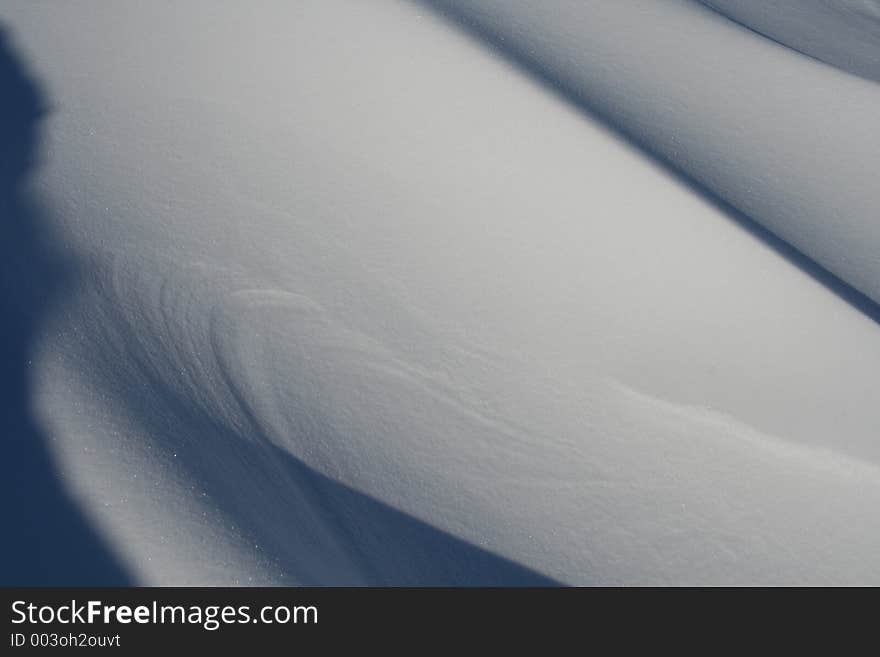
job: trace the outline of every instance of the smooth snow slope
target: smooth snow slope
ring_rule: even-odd
[[[880,87],[873,81],[849,75],[756,34],[693,0],[554,0],[538,3],[515,0],[428,0],[427,5],[440,7],[528,66],[692,180],[759,223],[876,302],[880,302],[880,187],[877,183],[880,149],[877,117],[880,112]],[[848,44],[852,21],[825,21],[826,39]]]
[[[78,265],[66,295],[35,332],[31,363],[33,413],[65,487],[138,583],[158,584],[793,583],[877,583],[880,570],[880,446],[877,442],[880,346],[878,325],[593,119],[424,7],[406,2],[315,1],[245,7],[240,2],[6,2],[1,15],[52,106],[28,191],[47,207],[41,219],[58,252]],[[747,160],[747,147],[733,144],[710,107],[689,96],[665,112],[654,77],[675,75],[682,62],[673,56],[653,58],[654,76],[627,77],[639,64],[611,66],[605,82],[622,114],[698,127],[707,144],[681,135],[682,161],[705,162],[708,147]],[[719,19],[701,8],[664,15],[659,5],[630,18],[631,50],[681,19],[713,31]],[[745,114],[741,131],[757,130],[783,153],[803,155],[791,118]],[[757,37],[718,39],[710,32],[696,61],[715,61],[717,49],[741,47],[749,67],[766,52]],[[857,113],[873,91],[863,80],[830,78],[831,92],[850,93]],[[751,198],[771,194],[773,207],[810,210],[816,198],[784,197],[763,186]],[[806,74],[800,61],[781,54],[792,75]],[[794,158],[792,176],[813,170]],[[546,44],[537,20],[535,49]],[[867,143],[878,134],[858,123]],[[592,32],[588,43],[610,43]]]

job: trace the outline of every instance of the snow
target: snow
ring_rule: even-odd
[[[880,301],[880,258],[876,257],[880,234],[877,209],[880,204],[874,165],[880,148],[876,119],[880,90],[875,82],[839,72],[755,33],[690,0],[645,3],[638,0],[558,0],[542,4],[501,0],[435,0],[435,4],[526,64],[553,86],[559,88],[698,185],[769,230],[875,302]],[[826,21],[826,32],[836,43],[851,43],[846,27]],[[781,6],[777,11],[793,33],[799,29]],[[877,14],[875,3],[862,2],[865,14]],[[875,61],[879,50],[872,48],[866,57]],[[744,8],[751,3],[716,3]]]
[[[40,205],[30,218],[46,232],[16,275],[36,277],[64,261],[66,286],[28,332],[29,413],[64,491],[128,581],[146,584],[862,584],[878,582],[880,367],[878,222],[876,83],[829,66],[751,32],[697,2],[374,2],[318,0],[244,8],[237,2],[4,4],[0,17],[49,106],[28,181],[14,192]]]
[[[777,0],[771,4],[757,0],[703,0],[704,3],[740,24],[798,51],[849,72],[876,81],[880,81],[880,3],[875,0]]]

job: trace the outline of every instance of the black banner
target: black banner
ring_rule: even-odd
[[[745,644],[757,636],[774,635],[786,644],[798,636],[814,636],[815,629],[828,625],[829,611],[845,608],[843,604],[828,605],[829,600],[852,601],[853,591],[782,589],[772,591],[751,589],[471,588],[1,588],[4,632],[0,653],[12,655],[22,651],[91,648],[125,654],[159,650],[223,651],[283,648],[285,653],[302,649],[359,650],[401,646],[417,654],[428,648],[474,648],[474,636],[494,646],[540,647],[541,654],[579,646],[578,651],[613,646],[617,651],[643,646],[645,641],[681,647],[683,643],[705,648],[704,639]],[[868,627],[874,605],[849,605],[848,625]]]
[[[595,603],[607,611],[616,597],[619,611],[624,612],[622,591],[594,591],[565,589],[232,588],[6,588],[2,589],[4,629],[2,654],[37,649],[100,648],[121,651],[189,647],[201,649],[241,649],[262,646],[344,645],[350,641],[400,639],[415,632],[429,642],[473,635],[501,632],[508,638],[517,634],[581,628]]]

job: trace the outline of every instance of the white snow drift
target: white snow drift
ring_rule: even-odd
[[[876,82],[844,74],[759,35],[690,0],[555,0],[539,3],[498,0],[438,0],[434,3],[494,38],[504,50],[530,62],[542,75],[689,177],[788,242],[875,301],[880,303],[880,186],[876,185],[880,134],[876,124],[880,103],[880,87]],[[829,2],[813,24],[822,26],[826,40],[859,55],[848,58],[859,71],[880,56],[876,18],[880,11],[876,2]],[[800,25],[789,17],[820,13],[811,0],[798,12],[786,12],[785,4],[765,3],[761,14],[787,26],[781,38],[799,44]],[[718,2],[734,15],[748,15],[749,2]],[[835,18],[832,8],[856,10],[859,5],[866,18]],[[867,46],[852,38],[853,33],[874,35]]]
[[[694,1],[448,2],[444,17],[422,3],[318,0],[244,8],[243,3],[6,3],[1,14],[54,104],[31,192],[44,200],[56,239],[80,264],[74,290],[43,328],[35,355],[35,412],[48,434],[59,473],[91,520],[140,581],[149,584],[300,583],[565,583],[569,584],[878,583],[880,483],[880,331],[876,322],[688,184],[609,131],[597,115],[869,296],[880,301],[877,86],[756,35]],[[461,17],[501,50],[460,28],[449,16]]]
[[[776,0],[769,2],[762,0],[701,0],[707,5],[716,9],[724,15],[739,23],[798,51],[860,76],[880,82],[880,3],[876,0]]]

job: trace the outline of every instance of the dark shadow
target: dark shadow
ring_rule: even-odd
[[[335,523],[351,549],[369,586],[453,586],[536,587],[559,586],[559,582],[487,550],[462,540],[371,497],[328,478],[282,450],[275,448],[275,456],[291,476],[311,490],[315,498],[328,513],[327,520]]]
[[[0,544],[0,585],[127,585],[129,577],[59,484],[59,476],[47,453],[46,438],[33,418],[30,407],[31,400],[30,363],[32,344],[46,311],[61,290],[63,281],[75,272],[72,264],[54,252],[36,204],[30,201],[23,187],[35,161],[40,120],[47,113],[46,103],[36,83],[26,73],[11,49],[5,30],[0,25],[0,436],[4,450],[0,463],[0,497],[4,506]]]
[[[535,587],[560,586],[559,582],[481,547],[458,538],[366,494],[325,476],[286,450],[276,446],[246,402],[234,392],[234,384],[227,380],[244,422],[235,429],[218,418],[218,414],[183,394],[142,360],[136,332],[143,327],[128,327],[132,334],[121,333],[127,356],[135,362],[145,379],[138,384],[139,395],[125,395],[121,402],[151,437],[154,447],[173,453],[175,463],[186,471],[182,478],[191,484],[192,493],[225,516],[224,526],[253,543],[255,552],[269,563],[278,583],[314,586],[516,586]],[[119,356],[104,352],[95,366],[102,380],[112,388],[132,387],[131,370],[122,376],[113,364]],[[313,418],[309,440],[340,444],[346,439],[304,403],[301,411]]]
[[[449,0],[415,0],[451,24],[514,64],[545,88],[562,98],[592,119],[597,119],[617,137],[633,149],[646,155],[692,191],[718,209],[747,232],[769,246],[782,257],[880,325],[880,305],[869,297],[763,226],[756,220],[740,211],[719,196],[710,188],[696,181],[674,162],[642,142],[614,117],[593,104],[590,98],[575,86],[562,81],[554,70],[529,51],[527,45],[514,39],[508,39],[468,16]]]

